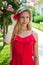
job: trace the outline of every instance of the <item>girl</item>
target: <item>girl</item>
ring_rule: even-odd
[[[34,31],[32,29],[32,17],[31,13],[29,9],[25,7],[22,7],[18,9],[16,13],[17,14],[11,15],[11,19],[13,23],[12,24],[11,28],[10,29],[5,37],[5,43],[7,44],[11,43],[11,56],[10,65],[39,65],[38,58],[38,34]]]

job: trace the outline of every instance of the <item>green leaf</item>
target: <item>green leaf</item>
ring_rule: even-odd
[[[3,4],[2,5],[2,0],[0,0],[0,8],[1,8]]]

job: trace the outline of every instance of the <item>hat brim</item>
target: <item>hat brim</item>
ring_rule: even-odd
[[[17,12],[18,14],[18,12],[21,13],[24,11],[29,11],[29,9],[24,7],[22,7],[18,9]]]

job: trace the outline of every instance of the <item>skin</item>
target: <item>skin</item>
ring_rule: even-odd
[[[23,12],[21,13],[19,21],[22,26],[22,27],[21,31],[22,30],[26,29],[26,27],[29,22],[29,13],[25,11],[26,12]]]
[[[27,12],[23,12],[22,14],[21,12],[20,19],[20,23],[24,25],[23,26],[28,24],[29,22],[29,13]]]

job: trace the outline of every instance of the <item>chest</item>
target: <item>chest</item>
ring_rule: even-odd
[[[26,32],[19,33],[18,36],[24,38],[30,35],[31,34],[31,30],[30,32],[28,31],[24,31]]]
[[[20,48],[20,49],[24,47],[27,48],[32,48],[34,45],[34,38],[32,36],[32,34],[28,36],[24,38],[23,38],[19,36],[17,36],[14,38],[13,38],[12,42],[12,46],[15,48]]]
[[[33,51],[34,45],[34,40],[32,36],[32,33],[31,35],[24,38],[22,38],[18,36],[14,39],[13,37],[12,44],[12,48],[15,53],[16,50],[17,53],[22,54],[22,52],[28,53],[29,50],[29,53],[32,49]]]

